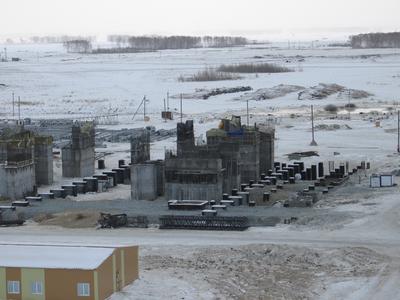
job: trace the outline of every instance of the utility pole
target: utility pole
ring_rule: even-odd
[[[400,153],[400,111],[398,111],[398,141],[397,152]]]
[[[311,105],[311,113],[312,129],[312,142],[311,140],[310,146],[317,146],[317,144],[315,140],[314,131],[314,116],[313,105]]]
[[[181,119],[181,123],[183,123],[183,113],[182,100],[183,96],[184,95],[180,94],[180,111]]]
[[[351,91],[352,90],[348,89],[348,118],[350,121],[351,117],[350,113],[351,109],[350,103],[351,95]]]
[[[167,93],[167,110],[169,111],[170,110],[169,101],[169,90]]]
[[[164,117],[164,122],[167,122],[166,113],[166,100],[164,97],[164,113],[163,111]]]
[[[247,126],[249,126],[249,100],[245,101],[247,102]]]
[[[146,121],[146,96],[144,96],[143,100],[143,104],[144,110],[143,111],[144,117],[144,121]]]
[[[14,91],[12,94],[12,110],[13,120],[15,116],[15,100]]]
[[[4,50],[5,56],[5,60],[7,63],[7,49],[5,46]]]
[[[20,121],[21,120],[20,107],[21,101],[20,100],[20,96],[18,96],[18,120]]]

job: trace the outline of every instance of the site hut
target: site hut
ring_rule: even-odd
[[[117,247],[83,246],[30,245],[21,245],[1,244],[0,249],[0,299],[9,300],[76,300],[80,299],[97,300],[105,300],[114,293],[121,290],[138,278],[138,246],[132,246]]]

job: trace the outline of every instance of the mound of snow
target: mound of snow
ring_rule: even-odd
[[[299,91],[298,98],[300,100],[307,100],[322,99],[326,98],[331,95],[341,92],[345,91],[346,89],[345,87],[337,84],[328,84],[320,83],[319,85],[312,87],[311,87],[300,92]]]
[[[321,83],[316,86],[306,89],[298,93],[298,100],[307,100],[324,99],[332,95],[337,94],[337,99],[346,99],[349,97],[352,99],[361,99],[373,96],[373,94],[362,90],[350,89],[340,85],[336,84],[327,84]]]
[[[304,89],[305,88],[301,86],[291,85],[287,85],[281,84],[271,88],[267,88],[259,89],[256,91],[251,93],[247,93],[239,98],[235,99],[237,100],[244,101],[250,100],[248,101],[254,100],[259,101],[264,100],[268,100],[277,98],[282,97],[288,94],[292,93],[297,92]]]

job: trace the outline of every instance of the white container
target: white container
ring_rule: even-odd
[[[392,187],[394,184],[394,176],[392,175],[381,175],[380,178],[381,183],[381,187]]]
[[[381,177],[378,175],[371,175],[370,180],[370,187],[373,188],[377,188],[381,187]]]

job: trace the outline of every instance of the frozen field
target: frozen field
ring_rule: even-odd
[[[0,63],[0,118],[12,117],[11,93],[21,96],[21,114],[23,118],[92,118],[96,116],[112,114],[118,115],[119,125],[100,125],[115,128],[152,126],[173,128],[180,119],[176,113],[174,121],[163,122],[160,117],[165,95],[191,94],[196,90],[226,87],[251,86],[253,90],[271,88],[281,84],[301,86],[305,89],[316,86],[320,83],[341,85],[347,88],[366,91],[374,96],[350,100],[358,108],[349,115],[344,111],[334,114],[326,113],[322,108],[328,104],[342,106],[350,102],[344,93],[336,93],[322,100],[298,100],[297,93],[290,93],[274,99],[250,102],[250,123],[272,120],[276,128],[276,160],[287,159],[286,154],[298,151],[318,150],[320,157],[306,158],[305,162],[327,160],[359,162],[365,160],[372,162],[372,172],[392,171],[399,168],[399,156],[395,154],[397,145],[397,111],[400,103],[400,49],[354,50],[343,48],[291,49],[269,47],[220,49],[200,49],[137,54],[93,55],[66,54],[60,45],[17,45],[8,47],[9,57],[21,57],[21,62]],[[362,177],[360,183],[355,179],[331,194],[312,209],[312,213],[295,225],[283,225],[273,228],[254,228],[240,233],[216,232],[160,231],[154,228],[143,230],[119,230],[69,229],[42,226],[32,223],[20,228],[0,228],[0,238],[3,242],[18,243],[22,242],[61,243],[139,244],[141,248],[141,278],[123,292],[113,296],[112,300],[133,299],[399,299],[400,234],[398,187],[380,190],[368,189],[368,177]],[[218,125],[219,119],[234,114],[246,116],[246,102],[237,99],[245,93],[238,93],[212,97],[207,100],[183,99],[184,120],[194,119],[196,136],[205,136],[205,131]],[[208,67],[241,62],[271,62],[293,68],[296,72],[276,74],[250,74],[239,80],[210,82],[178,82],[177,77],[193,74]],[[129,144],[109,144],[107,149],[116,152],[106,159],[115,166],[118,159],[129,159]],[[163,158],[165,148],[173,148],[176,140],[170,139],[152,145],[152,158]],[[318,147],[309,146],[311,139],[310,104],[315,105]],[[144,123],[141,112],[133,121],[132,117],[144,95],[151,101],[146,105],[151,120]],[[123,202],[129,200],[129,188],[118,190],[115,196]],[[60,161],[55,161],[55,187],[61,183]],[[170,106],[173,111],[179,111],[179,100],[171,97]],[[107,200],[108,195],[86,196],[84,200]]]
[[[178,112],[173,122],[163,123],[160,115],[168,92],[172,96],[182,93],[193,93],[197,89],[208,89],[224,87],[251,86],[254,90],[274,87],[281,84],[301,86],[307,88],[323,83],[330,84],[339,84],[347,88],[367,91],[374,96],[350,101],[365,111],[378,110],[385,113],[387,108],[396,108],[400,86],[400,49],[353,50],[345,48],[289,49],[267,46],[255,46],[243,48],[182,50],[135,54],[90,55],[66,54],[61,45],[8,45],[8,57],[21,57],[21,62],[0,63],[0,85],[0,116],[7,119],[12,116],[12,92],[21,97],[21,116],[32,118],[54,118],[58,117],[79,118],[91,118],[102,115],[117,114],[120,124],[106,127],[141,127],[146,125],[173,128],[179,119]],[[289,151],[303,150],[309,142],[309,116],[309,105],[313,103],[318,111],[328,104],[343,105],[349,102],[345,93],[335,94],[323,100],[297,100],[297,93],[290,93],[284,96],[265,101],[250,101],[251,123],[265,121],[267,115],[271,114],[280,119],[277,125],[277,153],[278,157]],[[325,154],[336,152],[346,153],[346,147],[353,155],[356,148],[366,150],[357,152],[358,156],[385,155],[396,149],[394,134],[384,131],[396,127],[393,118],[381,122],[382,128],[374,129],[374,123],[363,121],[357,113],[353,113],[353,120],[327,120],[328,116],[317,113],[317,123],[348,125],[354,130],[341,130],[317,133],[318,143]],[[194,119],[196,135],[204,134],[206,130],[217,125],[220,118],[233,114],[246,115],[246,102],[236,100],[243,92],[212,97],[207,100],[184,99],[183,103],[184,119]],[[192,74],[207,67],[215,67],[219,65],[242,62],[270,62],[293,68],[296,72],[275,74],[250,74],[239,80],[207,82],[178,82],[178,76]],[[142,109],[133,121],[133,116],[144,95],[150,100],[146,108],[150,118],[149,122],[143,122]],[[165,145],[170,148],[174,141],[165,141],[153,147],[153,158],[162,158]],[[179,99],[170,98],[170,109],[179,112]],[[338,146],[337,138],[343,139],[340,152],[332,148]],[[292,114],[300,114],[296,119],[287,118]],[[379,139],[379,144],[373,142]]]

